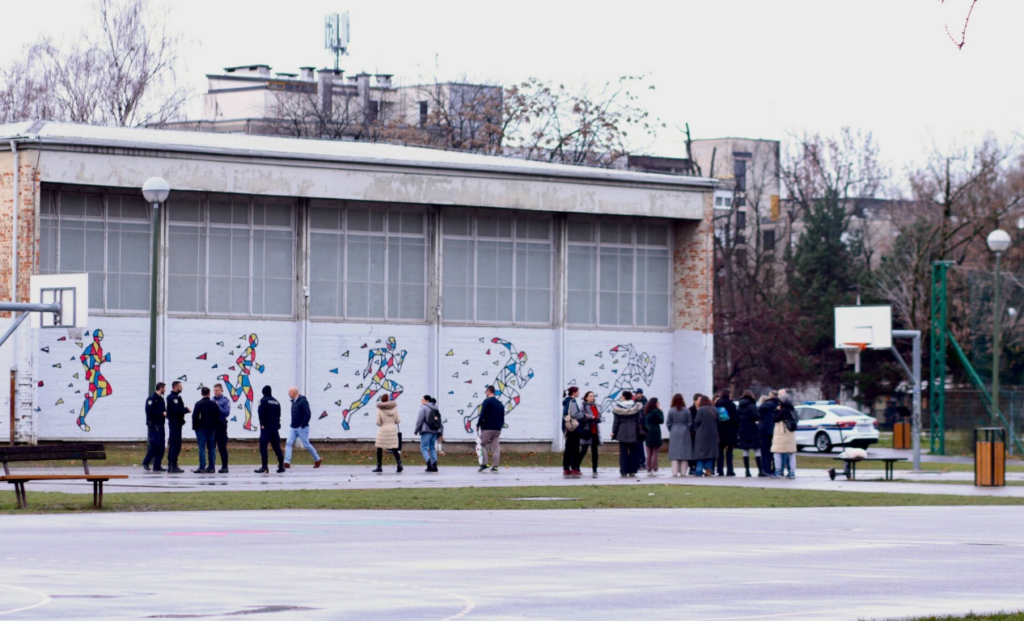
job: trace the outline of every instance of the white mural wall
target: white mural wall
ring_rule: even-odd
[[[643,388],[646,395],[668,400],[677,390],[689,398],[694,391],[710,391],[710,338],[693,331],[660,332],[569,330],[564,334],[565,352],[561,347],[562,332],[556,329],[468,327],[441,327],[438,344],[434,345],[435,326],[310,322],[305,356],[301,323],[288,321],[169,318],[164,329],[162,382],[183,381],[185,401],[191,405],[199,399],[199,388],[221,382],[233,404],[228,433],[238,439],[259,437],[256,410],[263,385],[270,385],[287,410],[287,388],[304,385],[313,413],[311,436],[318,439],[372,440],[376,433],[374,404],[385,391],[399,402],[404,436],[411,439],[422,394],[437,397],[449,441],[472,441],[485,385],[495,385],[506,410],[505,440],[550,442],[558,440],[562,383],[595,392],[604,411],[622,390]],[[98,318],[79,341],[69,340],[64,332],[35,330],[33,415],[39,439],[143,440],[145,436],[144,402],[148,394],[148,321],[144,318]]]

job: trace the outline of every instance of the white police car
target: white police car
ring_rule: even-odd
[[[826,453],[832,451],[833,447],[851,446],[858,448],[865,448],[879,441],[878,423],[875,419],[847,406],[839,405],[832,401],[803,402],[795,408],[798,421],[796,436],[798,449],[813,447],[819,452]]]

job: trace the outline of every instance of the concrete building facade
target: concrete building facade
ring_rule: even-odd
[[[391,145],[28,122],[0,128],[0,299],[28,301],[30,275],[89,272],[90,322],[80,341],[59,330],[23,328],[0,351],[0,363],[12,380],[0,382],[0,437],[20,440],[137,440],[143,438],[148,365],[151,210],[138,191],[147,177],[162,176],[173,188],[161,216],[157,376],[184,382],[186,402],[198,400],[200,387],[223,382],[233,400],[232,438],[256,438],[255,409],[262,386],[270,384],[280,399],[291,384],[306,393],[314,410],[312,437],[362,441],[374,437],[374,403],[384,391],[397,398],[409,437],[421,395],[437,396],[449,441],[468,440],[486,384],[498,386],[507,411],[506,440],[560,444],[560,394],[568,384],[596,392],[603,407],[621,390],[640,387],[659,398],[712,390],[712,209],[714,180],[569,166]],[[97,363],[107,391],[89,387]]]

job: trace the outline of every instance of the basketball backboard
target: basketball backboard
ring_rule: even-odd
[[[30,301],[34,303],[51,304],[56,303],[62,307],[59,315],[46,312],[34,312],[31,317],[32,327],[46,329],[82,329],[88,326],[88,280],[88,273],[77,273],[73,274],[33,275],[31,279]]]
[[[835,348],[841,348],[856,344],[862,344],[868,349],[888,349],[892,347],[892,318],[891,305],[879,305],[877,306],[843,306],[834,308],[835,318]]]

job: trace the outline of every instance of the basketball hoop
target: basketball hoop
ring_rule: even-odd
[[[841,347],[846,356],[846,361],[848,365],[854,365],[858,360],[861,352],[866,349],[867,343],[860,342],[862,343],[843,343]]]
[[[68,339],[77,341],[82,339],[84,328],[71,326],[67,328]]]

